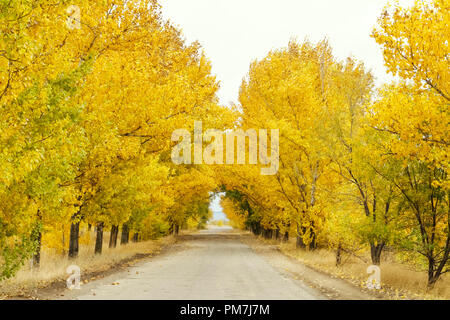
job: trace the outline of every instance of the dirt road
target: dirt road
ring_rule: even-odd
[[[185,235],[180,242],[163,254],[138,263],[125,271],[114,274],[102,279],[85,284],[78,290],[66,291],[59,299],[179,299],[241,299],[245,300],[258,299],[298,299],[302,300],[340,298],[349,299],[370,299],[371,297],[341,280],[333,279],[326,275],[318,273],[268,248],[265,253],[242,239],[248,236],[226,228],[215,228],[192,235]]]

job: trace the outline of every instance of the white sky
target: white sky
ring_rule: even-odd
[[[370,36],[372,30],[388,0],[160,0],[164,17],[182,29],[188,43],[197,40],[202,44],[206,55],[212,62],[213,72],[221,83],[219,97],[222,104],[236,103],[242,78],[246,76],[251,62],[256,59],[263,59],[271,49],[286,47],[291,38],[296,37],[300,42],[306,37],[315,43],[327,36],[335,56],[341,60],[350,55],[364,62],[373,72],[377,79],[377,85],[392,79],[386,74],[380,48]],[[399,0],[402,5],[412,4],[413,0]]]
[[[226,216],[223,211],[223,209],[220,204],[220,198],[221,194],[220,193],[215,195],[210,204],[210,209],[213,213],[213,217],[212,220],[228,220],[226,217]]]

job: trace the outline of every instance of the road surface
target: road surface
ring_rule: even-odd
[[[139,299],[149,299],[194,300],[203,299],[250,300],[254,299],[271,300],[297,300],[328,299],[334,297],[318,287],[314,289],[289,271],[286,264],[273,263],[265,255],[254,250],[242,240],[243,234],[226,228],[214,228],[191,235],[184,235],[181,242],[164,254],[136,264],[125,271],[108,276],[103,279],[84,284],[80,290],[68,291],[58,299],[112,299],[116,300]],[[354,296],[350,298],[367,298],[364,296]],[[293,268],[299,267],[294,264]]]

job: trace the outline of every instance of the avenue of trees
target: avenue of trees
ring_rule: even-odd
[[[217,95],[219,83],[211,72],[211,65],[198,43],[187,44],[180,30],[163,19],[157,0],[95,1],[13,0],[0,3],[0,280],[14,275],[29,258],[39,267],[41,248],[52,248],[71,258],[77,258],[81,244],[93,245],[97,254],[102,254],[103,232],[110,231],[109,247],[154,238],[177,232],[186,225],[203,227],[210,216],[208,207],[211,192],[225,192],[222,203],[228,217],[234,226],[251,230],[255,234],[284,241],[294,237],[298,247],[307,250],[325,247],[335,251],[338,265],[343,254],[364,248],[369,251],[373,264],[380,264],[384,248],[395,248],[401,257],[428,271],[429,288],[450,268],[450,186],[448,177],[449,155],[450,90],[449,45],[450,0],[417,1],[411,8],[386,7],[371,35],[380,46],[388,70],[397,80],[380,88],[375,88],[373,76],[363,63],[353,58],[338,61],[326,39],[318,43],[292,40],[286,47],[271,51],[264,59],[252,63],[239,91],[239,103],[233,107],[219,105]],[[225,132],[230,129],[279,129],[279,169],[275,175],[261,175],[261,165],[175,165],[171,158],[173,131],[180,128],[194,131],[194,121],[202,120],[204,130],[212,128]],[[92,244],[82,236],[84,230],[96,230],[96,241]],[[72,4],[81,10],[79,18],[68,9]]]

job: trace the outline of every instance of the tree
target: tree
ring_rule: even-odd
[[[447,272],[450,252],[450,223],[448,170],[449,138],[448,126],[450,115],[448,111],[449,97],[448,37],[449,33],[447,26],[450,17],[449,2],[438,0],[429,2],[417,2],[410,8],[393,7],[386,10],[379,20],[379,26],[373,31],[373,37],[383,48],[385,62],[390,72],[400,77],[400,83],[387,86],[380,92],[380,98],[368,109],[372,119],[371,125],[373,129],[384,134],[384,142],[378,146],[385,156],[383,161],[395,163],[398,169],[397,175],[388,176],[379,171],[379,174],[392,183],[402,195],[408,207],[404,212],[403,219],[409,230],[410,248],[422,255],[427,260],[428,278],[428,287],[432,287],[443,273]]]

